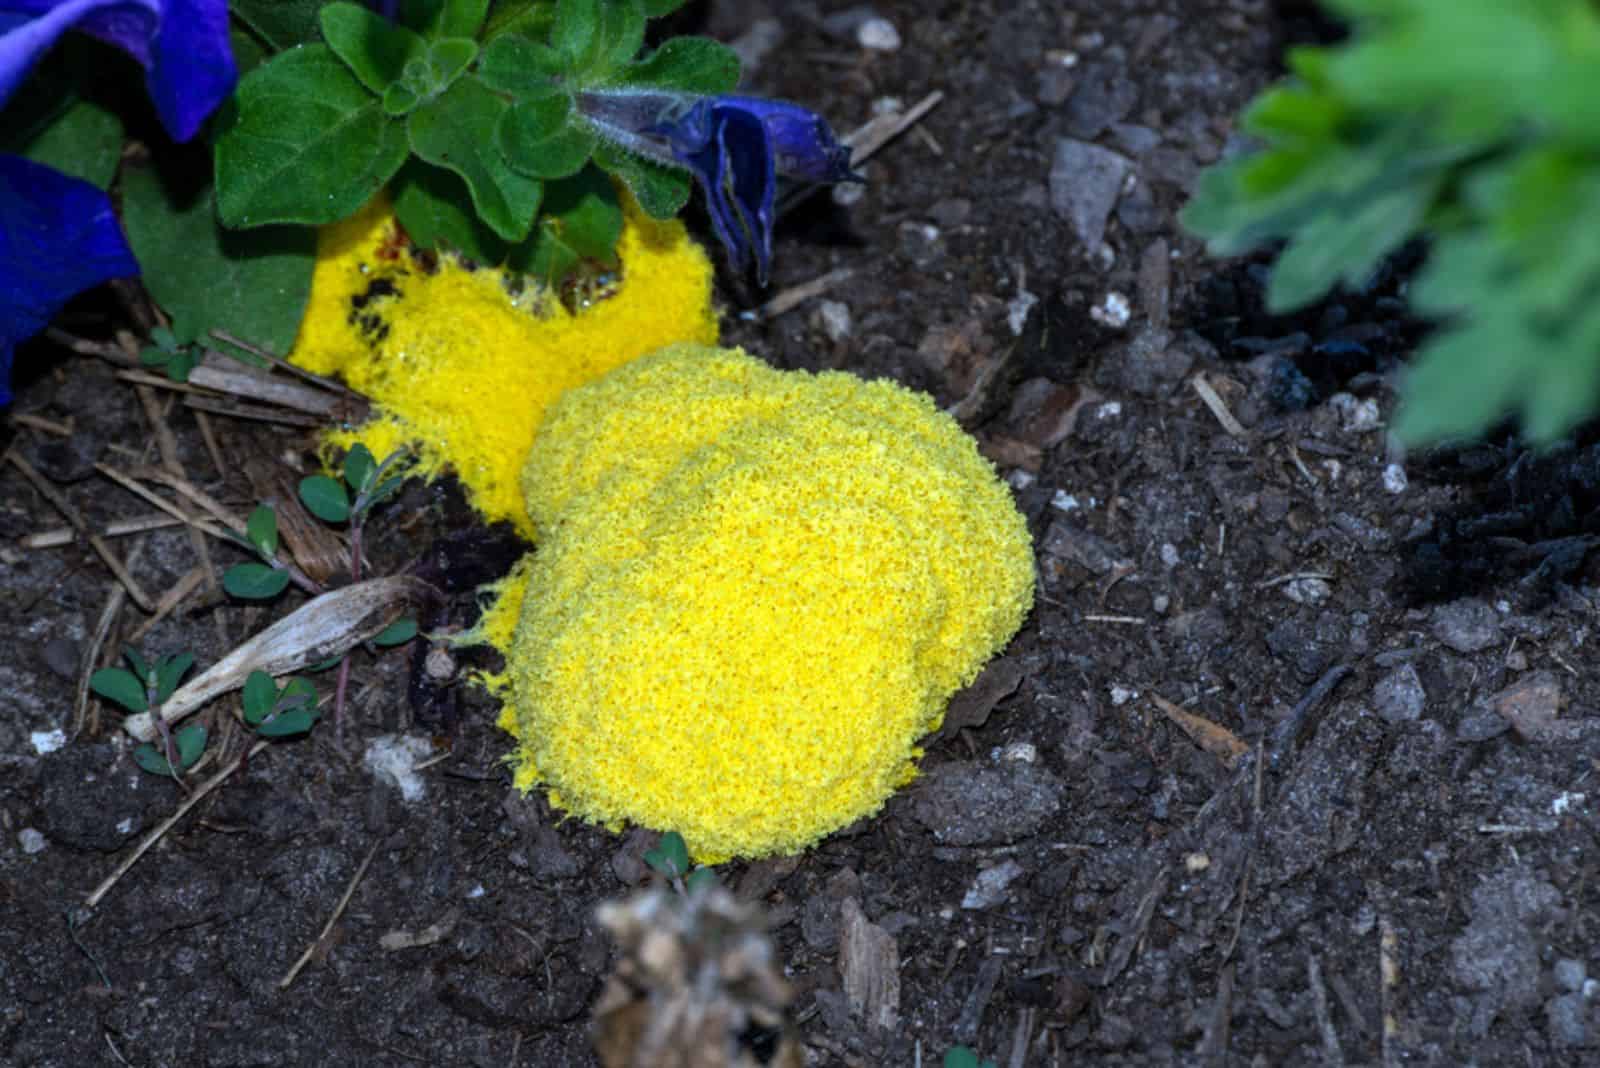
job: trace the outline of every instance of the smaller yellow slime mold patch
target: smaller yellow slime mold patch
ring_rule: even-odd
[[[875,810],[915,774],[916,741],[940,723],[948,698],[1012,637],[1032,604],[1034,567],[1028,531],[1008,492],[967,435],[926,397],[889,382],[867,382],[842,373],[779,372],[738,351],[686,343],[643,357],[567,394],[549,409],[522,474],[530,517],[540,536],[509,660],[510,696],[501,724],[519,739],[517,785],[546,784],[554,803],[588,820],[679,831],[701,861],[791,853]]]
[[[654,349],[679,340],[715,342],[719,330],[711,305],[712,267],[679,221],[652,221],[625,195],[625,221],[618,247],[621,283],[616,293],[574,313],[551,294],[540,292],[512,297],[503,271],[467,268],[449,254],[426,263],[412,257],[385,200],[378,198],[354,217],[322,230],[308,309],[290,359],[311,371],[338,375],[374,401],[376,417],[364,426],[332,436],[343,447],[362,440],[379,457],[406,443],[418,446],[420,474],[435,475],[449,465],[462,481],[474,506],[490,521],[508,519],[529,535],[533,531],[518,486],[518,473],[546,407],[563,392]]]

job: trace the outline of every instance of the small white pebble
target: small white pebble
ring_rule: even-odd
[[[850,336],[852,329],[852,318],[849,306],[839,301],[825,300],[818,304],[817,316],[825,336],[833,343],[837,343]]]
[[[1138,697],[1140,693],[1135,689],[1128,688],[1118,684],[1114,684],[1109,687],[1109,695],[1113,705],[1119,707]]]
[[[62,729],[57,728],[52,730],[31,732],[30,741],[37,754],[42,755],[57,751],[65,745],[66,737]]]
[[[1120,401],[1107,401],[1099,406],[1095,411],[1096,418],[1100,420],[1105,420],[1118,417],[1122,414],[1123,409]]]
[[[869,50],[887,52],[897,51],[901,45],[901,36],[893,23],[883,17],[875,16],[863,20],[856,29],[856,38],[859,45]]]
[[[1038,754],[1036,746],[1029,742],[1013,741],[1002,747],[998,747],[992,751],[991,758],[996,762],[1003,762],[1032,764],[1037,762]]]
[[[42,852],[47,846],[46,838],[39,830],[30,827],[21,829],[18,833],[18,842],[24,854],[33,855]]]
[[[1131,305],[1129,299],[1123,294],[1117,291],[1108,291],[1099,303],[1092,307],[1090,313],[1092,319],[1112,329],[1120,329],[1127,324],[1131,316]]]
[[[1052,497],[1051,502],[1051,507],[1066,514],[1081,508],[1081,504],[1077,497],[1063,490],[1057,489]]]
[[[1079,61],[1078,53],[1064,49],[1052,49],[1045,52],[1045,57],[1048,62],[1070,69],[1076,66]]]
[[[1584,793],[1567,791],[1561,794],[1552,800],[1551,805],[1552,814],[1557,815],[1565,814],[1576,806],[1581,806],[1586,800],[1587,795]]]
[[[132,833],[136,826],[136,822],[135,817],[129,816],[118,822],[115,827],[118,834],[123,835],[128,835]]]
[[[1341,475],[1343,470],[1342,464],[1338,461],[1333,459],[1329,459],[1322,462],[1321,466],[1327,473],[1330,484],[1337,482]]]
[[[1180,563],[1181,557],[1178,548],[1170,543],[1163,543],[1160,548],[1160,557],[1163,565],[1169,569],[1174,568]]]
[[[893,96],[885,96],[874,99],[870,105],[870,111],[874,116],[899,112],[903,111],[903,104],[901,98]]]
[[[1152,600],[1152,608],[1155,613],[1159,615],[1164,615],[1168,612],[1171,602],[1171,598],[1165,594],[1156,594]]]
[[[1197,851],[1189,853],[1184,856],[1184,863],[1186,871],[1193,875],[1206,871],[1211,865],[1211,858],[1204,852]]]
[[[832,186],[830,195],[834,203],[841,207],[850,207],[860,202],[866,194],[866,183],[844,182]]]
[[[1022,867],[1015,859],[1009,859],[997,865],[979,872],[964,896],[961,905],[963,909],[971,910],[988,908],[1001,903],[1006,899],[1009,885],[1025,873]]]
[[[1285,594],[1290,600],[1303,605],[1319,605],[1331,596],[1331,588],[1326,581],[1318,578],[1298,578],[1287,583],[1284,587]]]
[[[466,894],[467,898],[474,900],[482,898],[486,893],[485,887],[481,884],[476,884]]]
[[[1361,400],[1350,394],[1341,392],[1329,398],[1327,404],[1340,418],[1343,427],[1347,432],[1360,433],[1377,429],[1382,425],[1380,408],[1376,401],[1371,399]]]
[[[1034,294],[1026,290],[1021,290],[1016,295],[1007,305],[1007,324],[1014,336],[1020,336],[1024,328],[1027,318],[1033,307],[1037,305],[1039,298]]]
[[[1390,463],[1384,468],[1382,479],[1385,490],[1392,494],[1398,494],[1404,492],[1408,487],[1408,478],[1402,465],[1397,463]]]
[[[1017,490],[1025,490],[1034,484],[1037,480],[1036,476],[1029,472],[1020,468],[1011,471],[1006,480]]]

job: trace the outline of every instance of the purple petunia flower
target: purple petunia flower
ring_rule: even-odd
[[[15,344],[41,331],[71,296],[111,279],[139,274],[139,267],[127,245],[107,195],[92,184],[16,156],[0,155],[0,406],[10,403],[10,370]]]
[[[198,131],[201,123],[232,90],[238,76],[229,41],[226,0],[0,0],[0,106],[9,98],[35,64],[66,31],[81,31],[124,50],[146,69],[149,94],[164,125],[175,141],[189,141]]]
[[[799,105],[760,98],[604,90],[582,94],[579,106],[600,136],[649,159],[689,171],[703,192],[714,229],[737,269],[753,264],[761,284],[765,286],[770,266],[778,177],[819,184],[861,180],[850,169],[850,149],[839,142],[824,119]]]
[[[122,49],[146,69],[148,91],[163,124],[175,141],[188,141],[233,88],[238,76],[229,41],[226,0],[0,0],[0,108],[6,103],[38,61],[68,31],[81,31]],[[139,274],[139,267],[125,240],[107,195],[91,184],[20,157],[0,155],[0,407],[10,402],[10,370],[16,344],[41,331],[60,308],[76,294],[110,279]]]

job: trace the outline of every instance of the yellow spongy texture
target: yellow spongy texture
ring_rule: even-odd
[[[875,810],[915,773],[916,741],[940,723],[946,703],[1016,631],[1032,603],[1034,567],[1026,524],[975,443],[926,397],[889,382],[867,382],[842,373],[779,372],[738,351],[683,343],[642,358],[566,395],[549,409],[523,471],[523,488],[540,540],[508,665],[513,696],[501,723],[518,737],[518,785],[546,784],[556,805],[592,821],[679,831],[700,861],[791,853]]]
[[[418,474],[431,475],[451,466],[463,483],[473,504],[490,520],[509,519],[529,535],[533,531],[518,488],[518,473],[546,408],[562,392],[656,348],[680,340],[715,342],[718,330],[711,303],[712,267],[678,221],[655,222],[624,196],[625,223],[618,246],[621,282],[616,294],[574,313],[548,294],[512,298],[501,270],[470,268],[444,254],[426,268],[410,255],[387,204],[380,198],[348,220],[322,230],[309,305],[290,359],[311,371],[338,375],[375,402],[375,416],[369,423],[331,435],[332,443],[346,447],[361,440],[379,457],[406,443],[419,447]]]

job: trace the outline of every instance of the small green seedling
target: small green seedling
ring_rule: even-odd
[[[235,533],[234,538],[259,556],[260,562],[248,562],[235,565],[224,572],[223,583],[226,592],[241,599],[256,600],[270,599],[283,591],[291,580],[290,572],[277,556],[279,542],[276,513],[269,505],[263,504],[253,510],[247,521],[245,537],[241,538]]]
[[[406,456],[402,450],[391,453],[379,464],[368,448],[358,443],[346,454],[341,481],[321,474],[302,479],[299,488],[300,499],[313,514],[327,523],[357,523],[372,508],[393,494],[405,475],[388,473]]]
[[[648,866],[659,875],[670,881],[680,894],[685,896],[708,889],[719,881],[714,870],[707,866],[699,866],[690,871],[690,860],[685,841],[678,832],[672,831],[663,834],[656,847],[645,854],[643,859]]]
[[[316,688],[309,680],[292,676],[281,686],[266,672],[254,671],[247,677],[242,694],[243,717],[247,725],[261,738],[281,738],[309,732],[318,717]]]
[[[96,671],[90,678],[91,690],[120,705],[132,713],[141,713],[159,709],[177,688],[183,676],[194,663],[194,656],[188,652],[163,656],[153,665],[132,648],[124,650],[124,657],[132,670],[113,667]],[[142,768],[155,774],[170,775],[175,779],[198,761],[205,748],[206,730],[201,724],[190,724],[171,733],[161,715],[153,717],[162,736],[160,749],[153,743],[142,743],[133,752],[134,761]]]
[[[167,328],[158,326],[151,331],[151,339],[154,344],[145,347],[140,353],[140,362],[144,367],[162,370],[170,380],[180,383],[186,383],[193,368],[199,361],[197,346],[179,344],[173,332]]]
[[[969,1048],[964,1046],[956,1046],[947,1052],[943,1059],[943,1068],[997,1068],[996,1062],[988,1060],[980,1060],[977,1054]]]

